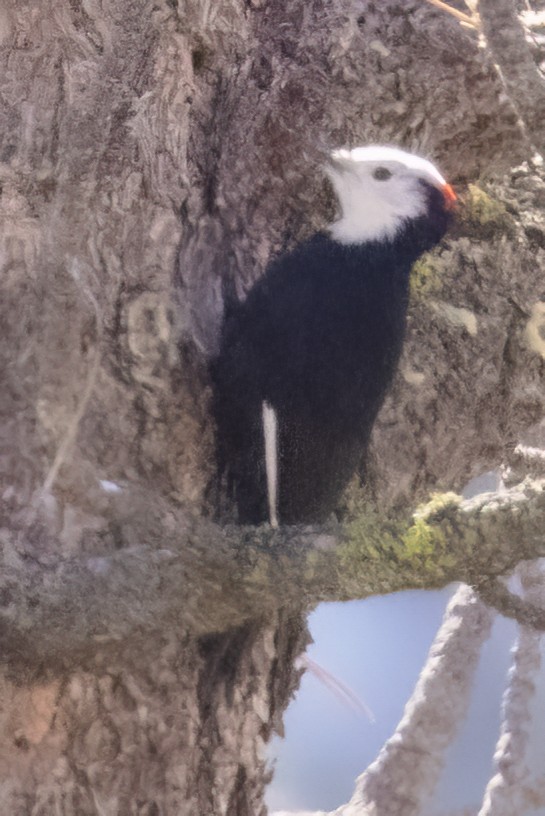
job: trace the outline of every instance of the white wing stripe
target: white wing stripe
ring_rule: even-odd
[[[273,408],[265,401],[262,402],[262,414],[265,454],[269,519],[272,528],[278,528],[278,453],[277,430],[277,417]]]

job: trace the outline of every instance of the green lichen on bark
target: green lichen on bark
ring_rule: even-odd
[[[505,205],[500,201],[489,194],[481,187],[476,184],[469,184],[467,196],[464,208],[464,213],[469,219],[482,225],[486,225],[493,223],[497,226],[505,225],[510,220],[507,214]]]
[[[362,504],[356,517],[347,525],[345,542],[341,546],[339,556],[342,571],[354,579],[367,582],[379,581],[381,585],[389,585],[392,590],[405,586],[431,586],[447,582],[457,561],[449,546],[449,538],[442,528],[446,515],[456,511],[461,501],[460,497],[453,493],[432,494],[428,503],[418,507],[412,516],[397,518],[382,515],[377,509],[367,504]]]
[[[413,515],[413,522],[403,536],[404,551],[403,558],[424,570],[428,576],[440,578],[455,566],[457,560],[450,550],[447,537],[440,525],[449,511],[457,509],[462,498],[453,492],[433,494],[428,502],[418,507]]]
[[[516,229],[516,222],[503,202],[483,186],[470,183],[463,197],[463,201],[458,212],[457,219],[462,226],[466,235],[474,235],[482,239],[492,239],[497,240],[500,235],[514,236]]]
[[[441,290],[442,286],[440,265],[437,262],[437,257],[435,253],[426,253],[414,263],[411,269],[410,278],[410,289],[411,297],[424,299],[430,296],[435,295]]]

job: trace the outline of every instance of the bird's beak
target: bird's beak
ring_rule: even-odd
[[[446,209],[449,210],[453,209],[457,199],[456,193],[451,185],[446,182],[441,188],[444,197]]]

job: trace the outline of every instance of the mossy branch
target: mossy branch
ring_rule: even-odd
[[[126,546],[116,553],[64,559],[54,555],[32,561],[19,556],[12,541],[5,541],[0,584],[0,627],[4,660],[23,659],[36,665],[81,659],[86,654],[128,638],[173,626],[196,635],[225,631],[252,619],[265,617],[280,606],[303,610],[322,600],[347,600],[406,589],[440,587],[457,580],[483,589],[497,577],[509,573],[521,560],[545,556],[545,481],[526,481],[511,490],[464,501],[452,494],[440,495],[406,519],[384,517],[378,510],[365,507],[346,527],[314,528],[221,528],[209,521],[183,513],[154,496],[139,497],[139,507],[148,520],[146,541],[137,542],[135,529],[142,535],[142,518],[116,522]]]

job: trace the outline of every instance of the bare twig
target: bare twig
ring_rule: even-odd
[[[478,29],[480,24],[479,14],[469,15],[454,8],[441,0],[427,0],[427,2],[448,13],[464,24],[473,28]]]
[[[374,714],[362,699],[348,686],[337,677],[330,673],[325,668],[309,658],[307,654],[303,654],[297,659],[296,663],[307,671],[311,673],[339,699],[341,703],[345,704],[357,713],[363,714],[371,722],[375,722]]]

